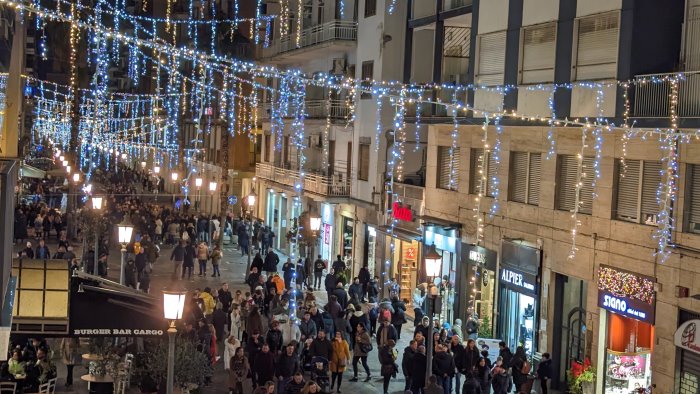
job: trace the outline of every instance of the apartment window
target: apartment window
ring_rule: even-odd
[[[438,152],[437,150],[438,159],[436,183],[437,188],[456,191],[458,189],[460,158],[460,150],[458,147],[454,149],[452,156],[450,153],[451,147],[447,146],[438,146]],[[453,173],[452,180],[450,179]]]
[[[576,29],[575,36],[576,44],[575,59],[573,67],[573,80],[583,80],[615,78],[617,69],[617,65],[619,34],[619,13],[616,11],[608,13],[581,18],[576,21]]]
[[[369,177],[370,163],[370,144],[359,144],[358,171],[358,180],[368,181]]]
[[[616,163],[616,180],[615,219],[652,225],[656,225],[659,206],[657,199],[657,192],[661,179],[661,163],[656,161],[625,160],[624,165],[619,159]]]
[[[364,92],[361,92],[360,98],[365,99],[372,98],[372,94],[366,91],[371,90],[372,86],[373,74],[373,61],[362,61],[361,78],[362,81],[361,86]]]
[[[687,187],[689,197],[685,200],[689,202],[689,231],[695,233],[700,233],[700,165],[688,165],[690,179],[688,181],[689,187]]]
[[[477,42],[477,61],[476,80],[477,84],[490,86],[497,85],[502,85],[504,81],[505,55],[506,39],[506,31],[498,32],[480,35],[479,34]]]
[[[547,24],[525,27],[522,32],[523,39],[522,41],[520,71],[520,79],[522,83],[535,83],[552,82],[554,78],[554,73],[556,42],[556,23],[547,23]]]
[[[559,167],[557,191],[557,209],[569,211],[573,211],[576,203],[576,187],[579,171],[578,160],[576,155],[560,155],[558,161]],[[594,176],[593,169],[594,157],[584,157],[582,161],[581,172],[581,186],[579,200],[579,213],[588,214],[592,214],[593,188],[593,180]]]
[[[366,18],[371,17],[376,15],[376,0],[365,0],[364,17]]]
[[[510,200],[516,202],[534,205],[539,205],[539,200],[541,177],[541,153],[517,152],[511,153],[510,188]]]
[[[496,188],[497,170],[497,165],[491,152],[484,157],[484,150],[481,148],[472,148],[470,154],[470,194],[479,194],[481,191],[482,175],[486,175],[486,196],[492,197]]]

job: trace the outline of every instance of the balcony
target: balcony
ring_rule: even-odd
[[[304,178],[303,191],[328,197],[349,197],[351,189],[350,179],[344,177],[340,177],[336,175],[330,176],[326,176],[318,174],[314,174],[304,171]],[[256,176],[271,181],[294,188],[300,177],[300,172],[297,170],[280,168],[266,163],[256,163]]]
[[[330,119],[335,119],[342,120],[349,119],[350,113],[350,109],[345,100],[330,100],[330,106],[326,106],[326,100],[308,100],[305,102],[306,116],[307,119],[325,119],[330,115]],[[270,119],[271,107],[271,103],[264,103],[259,106],[258,115],[261,119],[268,120]]]
[[[670,105],[672,88],[672,84],[670,80],[659,82],[636,83],[634,86],[634,96],[633,117],[638,118],[669,118],[670,114]],[[700,118],[700,71],[681,74],[681,78],[678,83],[678,94],[677,113],[680,118]],[[671,77],[678,74],[672,73],[666,74],[641,75],[637,76],[638,80],[646,79],[652,77],[658,78]]]
[[[290,34],[280,39],[273,40],[267,48],[259,48],[260,58],[264,60],[298,60],[302,54],[315,50],[322,49],[326,52],[335,49],[339,51],[345,50],[347,47],[354,46],[357,38],[357,23],[353,21],[332,20],[333,21],[322,24],[303,30],[300,36],[298,32]]]
[[[443,0],[443,11],[447,11],[463,7],[471,6],[473,2],[472,0]]]

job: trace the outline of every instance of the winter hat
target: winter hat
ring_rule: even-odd
[[[456,319],[454,323],[454,326],[461,326],[462,324],[462,320],[460,319]]]

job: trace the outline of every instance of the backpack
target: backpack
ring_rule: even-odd
[[[531,369],[531,363],[525,360],[520,370],[520,371],[523,375],[527,375],[530,373]]]

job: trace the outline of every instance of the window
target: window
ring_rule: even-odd
[[[376,15],[376,0],[365,0],[364,17],[367,18]]]
[[[657,221],[657,215],[660,209],[657,200],[657,190],[662,179],[661,174],[661,163],[654,161],[625,160],[624,165],[619,159],[616,163],[616,175],[615,219],[654,225]]]
[[[265,135],[264,140],[264,161],[269,163],[270,161],[270,153],[272,149],[271,144],[271,135]]]
[[[458,147],[453,150],[453,154],[450,155],[451,146],[438,146],[437,156],[438,163],[437,167],[436,186],[438,188],[456,191],[458,189],[460,158],[460,150]],[[455,174],[454,175],[451,180],[451,174]]]
[[[486,155],[488,156],[484,160],[484,150],[481,148],[472,148],[470,158],[470,194],[479,194],[481,190],[482,174],[486,174],[486,196],[492,197],[496,186],[495,182],[497,175],[497,166],[495,161],[491,154]]]
[[[361,75],[361,79],[362,83],[361,84],[363,91],[360,96],[361,99],[365,99],[372,98],[372,94],[366,91],[371,90],[372,86],[373,74],[373,61],[363,61],[362,64]]]
[[[578,177],[578,160],[576,155],[559,155],[559,167],[557,191],[557,209],[569,211],[573,211],[576,201],[576,184]],[[579,200],[579,213],[588,214],[592,214],[593,188],[593,177],[594,179],[593,167],[594,157],[583,157],[581,170],[582,172],[580,193]]]
[[[554,73],[556,42],[556,23],[549,23],[541,25],[533,26],[523,28],[522,34],[523,38],[521,52],[520,79],[522,83],[533,83],[552,82],[554,78]]]
[[[477,58],[476,83],[489,86],[498,85],[502,85],[504,81],[505,57],[506,35],[505,31],[479,35],[477,42],[477,47],[478,53]]]
[[[581,18],[576,21],[576,46],[574,66],[572,80],[582,80],[615,78],[617,71],[617,65],[619,34],[619,14],[618,11]]]
[[[534,205],[539,205],[539,198],[541,178],[541,153],[514,152],[511,154],[510,187],[510,200],[516,202]]]
[[[370,144],[359,144],[358,171],[358,179],[361,180],[366,181],[369,179],[370,159]]]
[[[689,198],[685,201],[689,201],[689,232],[700,233],[700,165],[689,165],[689,176],[690,178],[687,186]]]

